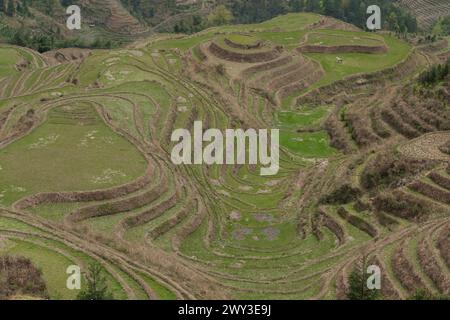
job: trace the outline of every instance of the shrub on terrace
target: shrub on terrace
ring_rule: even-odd
[[[414,160],[403,158],[392,153],[387,152],[385,153],[379,154],[366,165],[361,175],[361,183],[363,187],[369,190],[377,188],[392,187],[397,187],[405,184],[408,180],[408,178],[412,177],[422,171],[433,166],[433,163],[429,161]]]
[[[0,299],[7,299],[12,296],[17,295],[30,295],[44,298],[48,297],[46,286],[44,281],[42,278],[42,272],[34,266],[30,259],[23,257],[16,257],[8,255],[0,257]]]
[[[431,67],[427,70],[422,73],[419,77],[419,82],[423,85],[429,86],[437,83],[444,80],[449,74],[450,70],[450,58],[446,63],[442,64],[439,64]]]
[[[351,202],[355,200],[361,195],[361,191],[357,188],[355,188],[348,184],[343,184],[330,193],[324,196],[320,199],[320,202],[324,204],[345,204]]]
[[[442,294],[433,294],[427,290],[420,288],[421,289],[417,289],[415,293],[407,299],[410,300],[450,300],[450,297]]]

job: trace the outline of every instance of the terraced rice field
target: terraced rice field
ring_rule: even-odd
[[[288,14],[260,24],[214,28],[189,36],[154,35],[150,40],[115,50],[94,50],[82,60],[52,65],[37,52],[1,45],[0,82],[0,252],[27,256],[42,270],[52,299],[75,297],[76,293],[64,288],[65,268],[73,263],[83,267],[96,260],[103,266],[110,287],[116,299],[203,299],[207,298],[286,299],[333,299],[345,297],[348,274],[362,251],[379,260],[386,284],[382,291],[386,298],[404,297],[422,285],[434,292],[447,292],[449,275],[448,247],[449,213],[448,160],[436,144],[428,148],[441,155],[428,173],[395,187],[394,199],[422,205],[421,219],[389,209],[381,195],[364,187],[361,177],[369,162],[387,148],[407,157],[411,146],[428,141],[426,133],[439,132],[441,138],[448,133],[448,105],[433,116],[430,104],[417,105],[425,112],[410,111],[407,95],[393,95],[402,89],[391,82],[412,79],[416,68],[424,67],[428,60],[409,45],[393,37],[348,30],[348,25],[315,14]],[[169,140],[174,129],[185,128],[191,131],[195,120],[203,121],[203,128],[280,128],[280,170],[275,176],[259,176],[260,165],[174,165],[169,158],[174,143]],[[298,49],[307,42],[337,47],[385,44],[387,52],[303,53]],[[342,202],[323,200],[344,183],[362,190],[358,197]],[[21,72],[15,66],[19,58],[29,62]],[[409,266],[418,274],[413,277],[404,275]]]
[[[419,25],[423,28],[428,28],[432,27],[434,23],[442,17],[450,15],[450,9],[447,0],[398,0],[399,4],[411,11],[417,18]]]

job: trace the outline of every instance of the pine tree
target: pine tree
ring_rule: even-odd
[[[54,1],[52,0],[46,0],[45,3],[45,13],[50,16],[52,16],[54,12]]]
[[[15,15],[15,11],[16,12],[13,0],[9,0],[8,3],[6,11],[6,14],[11,17]]]
[[[375,289],[373,290],[369,289],[367,285],[367,281],[370,275],[366,271],[368,266],[367,263],[367,256],[363,255],[351,273],[348,280],[349,286],[349,290],[347,294],[347,298],[351,300],[373,300],[377,299],[379,295],[379,291]]]
[[[80,300],[109,300],[114,299],[112,295],[109,291],[107,285],[106,278],[102,274],[102,266],[98,263],[90,264],[89,269],[88,275],[86,277],[86,281],[85,288],[78,294],[77,299]]]
[[[29,7],[28,8],[29,3],[28,5],[28,0],[24,1],[23,2],[23,7],[22,5],[23,10],[23,14],[26,16],[30,16]]]
[[[334,6],[335,4],[333,0],[323,0],[322,3],[322,11],[325,15],[329,15],[331,16],[335,12],[335,8]]]
[[[23,15],[23,8],[20,2],[18,2],[16,7],[16,11],[19,15]]]
[[[6,10],[4,8],[5,4],[4,0],[0,0],[0,12],[4,12]]]

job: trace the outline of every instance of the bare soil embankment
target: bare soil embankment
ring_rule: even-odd
[[[214,55],[224,60],[235,62],[246,63],[255,63],[268,61],[273,60],[279,57],[281,53],[281,48],[274,48],[268,51],[256,52],[242,53],[230,51],[221,47],[213,42],[209,46],[209,51]]]

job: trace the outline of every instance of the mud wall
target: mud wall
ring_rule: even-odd
[[[229,61],[245,63],[255,63],[273,60],[280,56],[280,50],[274,49],[265,52],[247,53],[246,54],[229,51],[220,47],[216,43],[211,43],[209,47],[209,51],[216,56],[222,59]]]
[[[271,69],[276,68],[289,63],[293,60],[292,56],[288,56],[277,60],[266,63],[253,66],[244,70],[241,74],[244,78],[248,78],[257,73],[266,71]]]

